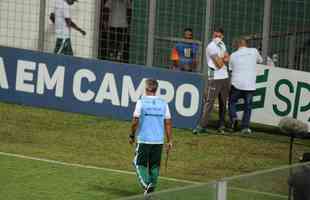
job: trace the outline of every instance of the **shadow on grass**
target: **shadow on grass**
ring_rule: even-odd
[[[124,188],[122,189],[113,185],[107,186],[96,184],[94,184],[89,186],[90,190],[107,193],[113,195],[125,197],[136,195],[137,195],[137,193],[136,191],[132,191],[132,187],[130,188],[131,187]]]

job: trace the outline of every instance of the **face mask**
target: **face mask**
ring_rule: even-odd
[[[217,44],[221,42],[223,40],[219,37],[217,37],[212,40]]]

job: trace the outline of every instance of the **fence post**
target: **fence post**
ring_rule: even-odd
[[[227,200],[227,182],[225,181],[219,181],[217,184],[217,200]]]
[[[38,31],[39,29],[38,40],[38,45],[37,47],[39,51],[44,51],[44,46],[45,30],[45,23],[46,7],[46,0],[40,0],[40,4],[39,21],[39,27]]]
[[[264,12],[263,29],[262,47],[262,56],[264,60],[265,65],[266,63],[268,54],[269,46],[270,35],[271,19],[271,0],[264,0]]]
[[[204,28],[205,26],[204,35],[202,49],[201,64],[202,62],[201,71],[201,72],[205,74],[206,78],[207,81],[208,79],[208,69],[206,57],[206,50],[209,40],[211,28],[212,22],[212,12],[213,0],[207,0],[207,3],[205,11],[205,21]]]
[[[156,10],[156,0],[150,0],[149,3],[149,10],[148,27],[148,35],[147,52],[146,64],[147,66],[151,66],[153,65],[154,53],[154,48],[155,30]]]
[[[94,36],[93,45],[93,51],[92,53],[94,58],[98,58],[99,46],[99,42],[101,42],[99,37],[100,27],[101,8],[101,0],[96,0],[95,2],[96,6],[95,8],[94,25],[94,33],[93,38]]]

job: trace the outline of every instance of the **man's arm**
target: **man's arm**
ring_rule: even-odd
[[[173,63],[172,65],[172,69],[174,69],[178,68],[179,62],[179,55],[176,47],[175,46],[172,50],[171,54],[171,58],[169,59],[171,59]]]
[[[82,29],[75,24],[77,23],[75,23],[70,19],[72,18],[65,18],[65,19],[67,26],[72,28],[78,31],[83,35],[85,36],[86,34],[86,32]]]
[[[131,130],[131,134],[129,136],[129,142],[130,144],[134,144],[135,142],[135,134],[139,124],[139,118],[137,117],[133,117],[132,121]]]
[[[213,62],[216,66],[217,68],[222,69],[220,68],[224,67],[224,59],[220,57],[217,55],[213,55],[211,56],[210,56]]]
[[[167,150],[170,150],[172,147],[172,120],[170,119],[165,119],[165,130],[167,142]]]

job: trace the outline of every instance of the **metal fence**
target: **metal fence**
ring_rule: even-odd
[[[296,199],[297,197],[306,198],[308,190],[309,178],[310,162],[307,163],[298,164],[287,166],[285,166],[273,169],[256,172],[228,178],[204,184],[190,185],[190,186],[157,192],[149,195],[149,199],[174,200],[200,200],[204,199],[213,200],[279,200]],[[147,199],[144,195],[139,195],[134,197],[124,198],[121,200],[140,200]]]
[[[230,52],[234,51],[231,46],[233,39],[240,36],[247,36],[250,42],[250,46],[258,48],[267,60],[279,67],[310,71],[310,11],[310,1],[304,0],[236,0],[232,1],[222,0],[118,0],[80,0],[71,7],[71,19],[87,32],[85,37],[73,30],[71,36],[74,55],[83,57],[94,58],[137,64],[167,68],[172,64],[170,58],[171,50],[177,42],[182,41],[183,28],[193,28],[194,42],[199,45],[199,68],[202,72],[205,60],[204,50],[210,39],[213,28],[219,26],[223,27],[225,31],[225,42]],[[54,11],[55,0],[30,0],[26,1],[10,0],[0,0],[0,45],[44,51],[52,53],[55,45],[55,28],[49,19],[49,14]]]

